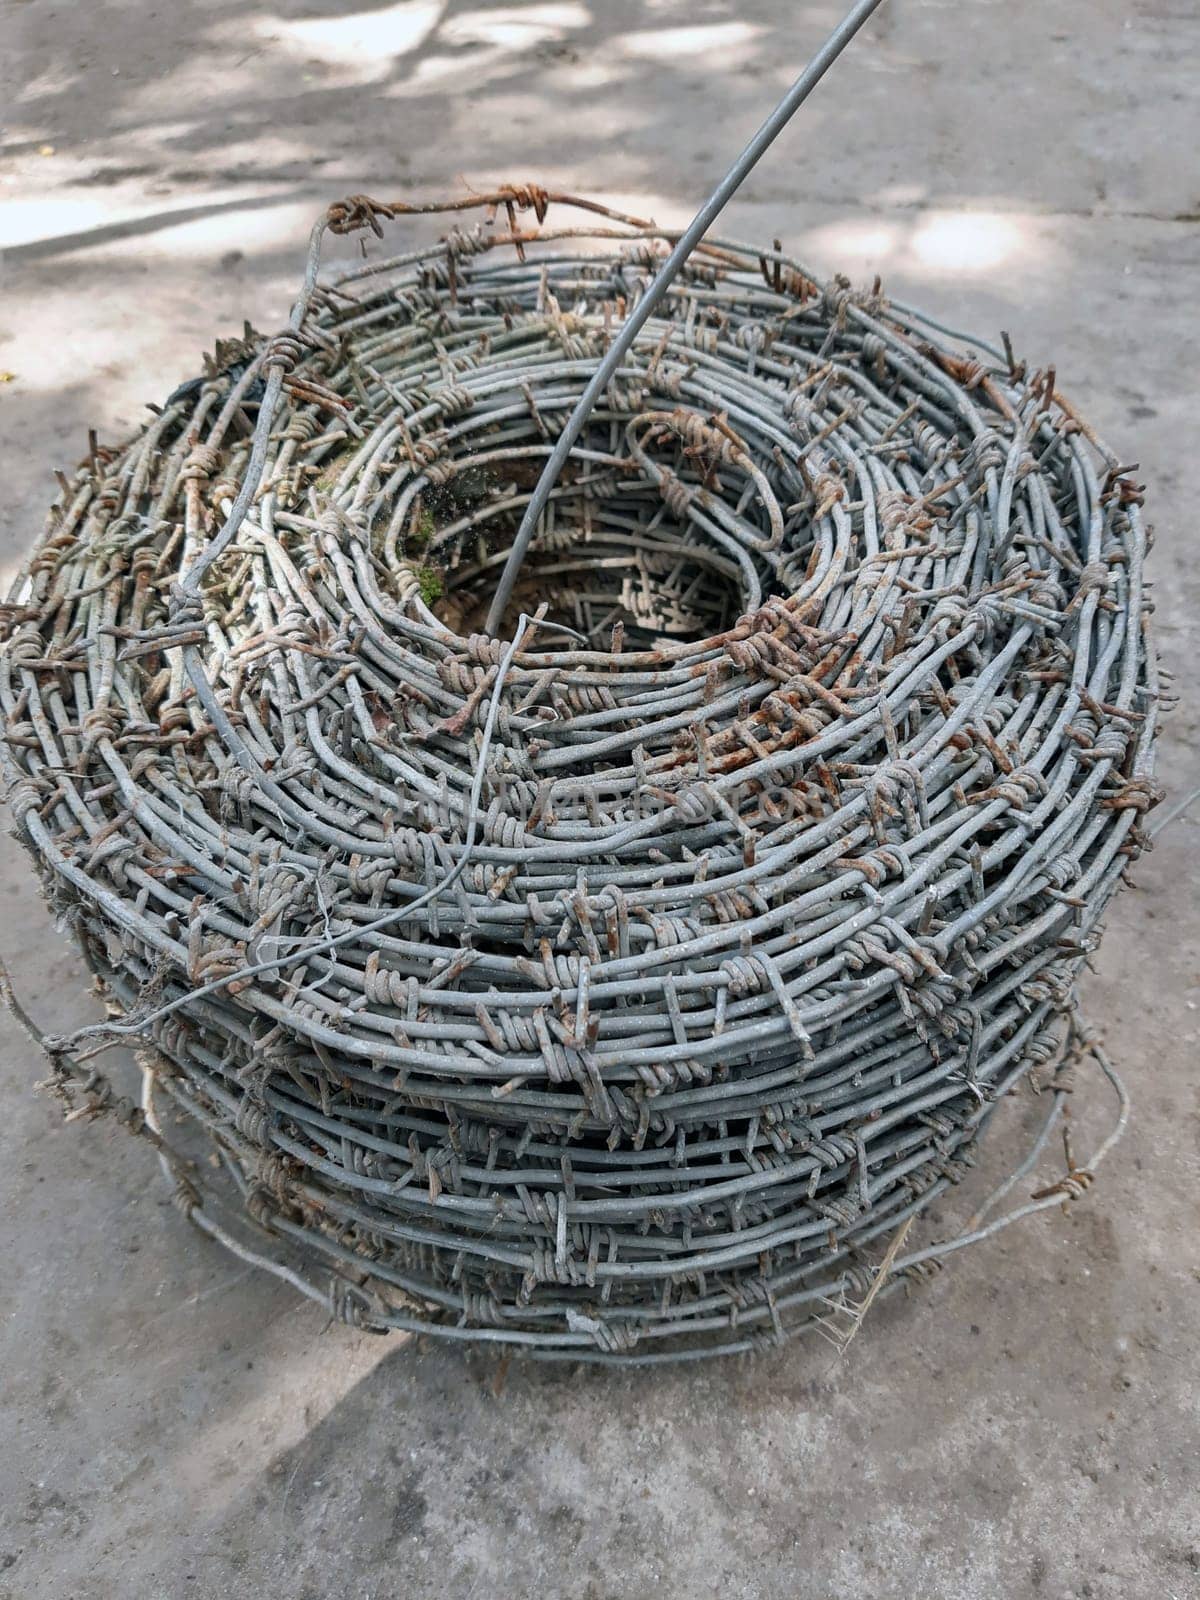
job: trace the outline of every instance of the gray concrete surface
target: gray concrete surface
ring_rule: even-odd
[[[792,1347],[754,1363],[628,1376],[546,1370],[350,1333],[209,1245],[166,1205],[152,1161],[114,1129],[65,1126],[33,1086],[43,1069],[9,1025],[2,1028],[0,1598],[139,1597],[645,1596],[1178,1597],[1200,1594],[1197,1203],[1200,802],[1169,827],[1115,908],[1086,998],[1133,1090],[1137,1120],[1092,1196],[967,1254],[917,1297],[877,1308],[843,1362],[824,1346]],[[51,469],[78,459],[88,424],[121,435],[182,378],[218,333],[283,319],[312,211],[347,190],[413,195],[525,177],[606,196],[664,220],[682,219],[840,9],[840,1],[379,0],[0,0],[4,286],[0,312],[3,562],[13,563],[54,494]],[[893,0],[733,206],[729,233],[787,239],[824,273],[881,274],[893,293],[1057,363],[1061,385],[1150,484],[1160,644],[1186,695],[1161,741],[1161,774],[1176,799],[1200,782],[1194,664],[1200,647],[1195,462],[1200,330],[1200,10],[1193,0]],[[41,909],[23,855],[6,839],[0,854],[0,946],[34,1012],[59,1028],[89,1013],[81,966]]]

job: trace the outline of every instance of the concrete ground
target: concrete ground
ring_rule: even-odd
[[[1183,807],[1114,909],[1086,1000],[1135,1096],[1133,1129],[1090,1196],[964,1255],[921,1294],[876,1308],[844,1360],[818,1343],[745,1363],[629,1376],[538,1368],[353,1334],[207,1243],[167,1205],[150,1154],[107,1127],[66,1126],[34,1086],[43,1069],[11,1025],[2,1027],[0,1598],[188,1597],[663,1596],[1179,1597],[1200,1594],[1198,1091],[1200,801]],[[55,493],[51,470],[82,455],[89,424],[108,438],[129,431],[243,316],[266,328],[282,322],[315,209],[347,191],[416,196],[522,178],[600,195],[671,222],[685,217],[832,21],[842,1],[422,0],[0,0],[4,293],[0,312],[3,562],[15,563]],[[1020,354],[1057,363],[1060,385],[1149,484],[1160,645],[1185,694],[1161,741],[1161,775],[1177,803],[1200,783],[1193,667],[1200,645],[1195,480],[1200,262],[1200,10],[1189,0],[892,0],[732,206],[727,233],[788,240],[824,275],[840,269],[990,336],[1008,328]],[[59,1031],[89,1014],[82,966],[43,913],[23,854],[4,840],[0,948],[32,1010]]]

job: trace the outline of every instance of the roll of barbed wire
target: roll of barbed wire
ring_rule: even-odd
[[[839,279],[828,285],[782,251],[707,239],[673,281],[584,424],[548,501],[496,637],[481,631],[520,519],[570,411],[678,235],[529,187],[452,204],[481,215],[432,244],[316,277],[316,254],[289,334],[231,342],[125,446],[90,450],[11,593],[0,673],[4,762],[16,824],[111,1001],[94,1038],[47,1039],[55,1084],[79,1113],[110,1109],[159,1148],[183,1209],[208,1231],[364,1327],[422,1330],[561,1358],[642,1361],[752,1349],[809,1327],[843,1338],[869,1302],[1010,1219],[1081,1194],[1124,1119],[1124,1094],[1102,1052],[1074,1026],[1074,983],[1151,805],[1157,682],[1147,633],[1141,491],[1042,372]],[[1046,1122],[1032,1152],[958,1233],[914,1249],[908,1223],[965,1173],[998,1102],[1030,1076],[1045,1090]],[[1028,1177],[1070,1090],[1075,1060],[1093,1060],[1118,1092],[1118,1126],[1098,1151],[994,1221],[993,1205]],[[206,1167],[180,1153],[155,1099],[204,1129],[242,1203],[223,1216]],[[122,1101],[89,1052],[131,1035],[142,1041],[145,1104]],[[402,209],[357,198],[328,213],[333,231],[381,230]]]

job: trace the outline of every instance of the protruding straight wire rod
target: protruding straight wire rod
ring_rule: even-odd
[[[594,406],[683,265],[742,182],[871,15],[878,9],[883,0],[859,0],[831,35],[765,121],[688,225],[640,301],[629,316],[584,390],[554,448],[529,501],[499,581],[486,621],[486,632],[497,637],[532,538],[559,475]]]

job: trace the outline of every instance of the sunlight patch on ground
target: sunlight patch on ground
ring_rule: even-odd
[[[62,65],[57,65],[29,78],[21,84],[14,97],[13,104],[27,104],[32,101],[68,93],[79,84],[80,72]]]
[[[801,247],[853,277],[875,272],[901,271],[916,277],[984,275],[1015,261],[1046,266],[1049,246],[1036,233],[1035,218],[1016,213],[997,213],[957,210],[891,214],[884,218],[847,219],[809,230]]]
[[[321,208],[320,201],[310,196],[280,203],[278,194],[242,197],[218,190],[208,192],[201,206],[212,205],[214,214],[196,217],[188,196],[179,196],[168,206],[133,205],[112,195],[83,198],[52,198],[8,202],[0,211],[0,249],[11,249],[28,244],[70,240],[74,251],[129,250],[132,244],[143,262],[150,256],[187,257],[236,249],[249,253],[296,241],[299,272],[303,267],[303,240]],[[96,232],[96,240],[75,240],[75,236]],[[177,210],[181,217],[177,223],[170,218]]]
[[[421,57],[405,73],[402,80],[382,91],[392,98],[402,98],[414,91],[425,91],[436,85],[447,84],[446,93],[461,93],[463,84],[469,83],[473,92],[477,93],[491,82],[498,68],[511,73],[511,51],[503,47],[476,45],[470,51],[432,52]],[[499,115],[495,110],[489,110],[490,117]],[[523,103],[527,107],[529,100],[525,97]]]
[[[363,69],[362,78],[384,76],[394,58],[420,48],[437,24],[445,8],[443,0],[404,0],[381,10],[357,12],[342,16],[289,21],[275,17],[259,18],[253,30],[264,43],[276,43],[305,60],[317,60],[332,66]]]
[[[498,7],[475,10],[451,17],[439,31],[439,42],[457,46],[480,44],[518,50],[558,38],[565,31],[586,27],[591,19],[587,8],[581,4],[564,3],[513,7]]]
[[[623,55],[672,63],[684,56],[709,56],[711,52],[721,52],[721,66],[727,68],[734,65],[745,53],[747,47],[764,33],[762,26],[745,22],[729,22],[661,30],[644,30],[633,33],[620,41],[619,48]]]
[[[977,271],[991,269],[1027,250],[1026,230],[1017,218],[1006,215],[966,212],[932,213],[918,225],[910,240],[911,255],[922,265],[945,271]]]
[[[161,256],[191,259],[203,255],[217,255],[236,248],[248,255],[283,246],[295,247],[297,285],[303,271],[305,250],[308,232],[322,210],[322,201],[309,197],[275,204],[276,196],[247,199],[244,206],[164,228],[156,232],[148,249]]]
[[[823,253],[835,257],[844,257],[848,260],[865,261],[888,258],[894,255],[902,238],[903,229],[895,224],[863,219],[839,222],[814,230],[809,237],[817,240]]]
[[[0,250],[48,238],[69,234],[105,225],[116,220],[111,204],[102,196],[64,198],[58,193],[43,198],[7,199],[0,209]]]
[[[619,82],[620,69],[610,61],[594,59],[574,62],[559,69],[573,94],[611,88]]]
[[[179,1451],[171,1469],[214,1522],[238,1499],[268,1480],[276,1491],[266,1516],[283,1514],[298,1475],[304,1470],[321,1479],[321,1462],[306,1459],[303,1444],[357,1385],[411,1338],[404,1333],[385,1338],[350,1334],[342,1327],[321,1338],[320,1311],[296,1297],[296,1303],[273,1313],[245,1347],[253,1351],[253,1373],[239,1375],[207,1416],[167,1438]],[[144,1381],[172,1394],[186,1385],[188,1356],[170,1336],[172,1315],[179,1325],[185,1317],[168,1307],[156,1352],[139,1352]],[[220,1305],[204,1310],[209,1328],[218,1315],[232,1331],[243,1331],[248,1314],[230,1305],[236,1298],[271,1306],[260,1281],[247,1283],[236,1273]],[[272,1463],[289,1460],[291,1472],[275,1481],[265,1479]],[[222,1471],[214,1474],[213,1463],[221,1463]]]
[[[592,22],[589,8],[575,0],[551,0],[543,5],[482,7],[448,16],[444,0],[406,0],[380,11],[357,12],[348,16],[291,21],[262,17],[255,28],[264,45],[281,48],[290,56],[366,82],[388,78],[398,58],[415,56],[396,91],[400,94],[468,76],[476,92],[491,69],[539,46],[555,43]]]

